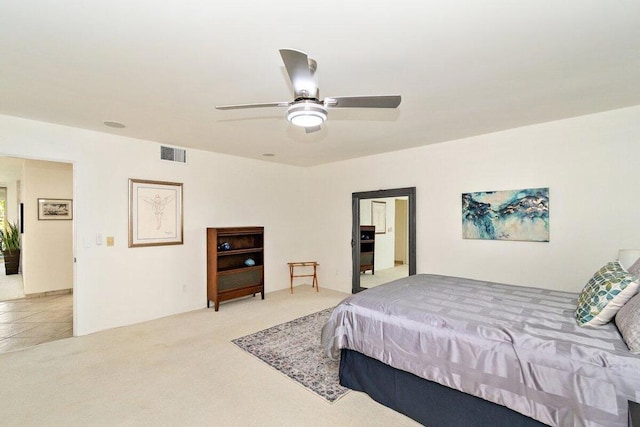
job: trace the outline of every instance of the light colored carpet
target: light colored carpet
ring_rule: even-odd
[[[318,294],[308,285],[296,286],[293,296],[288,289],[267,294],[265,301],[250,297],[221,304],[220,311],[202,309],[132,326],[117,328],[87,336],[70,338],[0,355],[0,424],[15,426],[211,426],[418,426],[408,418],[378,404],[362,393],[352,391],[332,405],[303,389],[297,384],[231,343],[232,339],[336,305],[348,295],[322,288]]]

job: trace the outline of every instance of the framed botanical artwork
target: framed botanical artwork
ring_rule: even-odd
[[[71,220],[73,216],[72,199],[66,199],[38,198],[38,220]]]
[[[138,247],[183,244],[183,184],[179,183],[133,179],[129,179],[129,247]]]
[[[372,201],[371,204],[371,217],[372,223],[375,227],[375,234],[386,234],[386,202]]]

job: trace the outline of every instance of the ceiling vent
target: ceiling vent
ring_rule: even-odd
[[[186,163],[186,150],[182,148],[173,147],[165,146],[161,146],[161,159],[163,160],[181,163]]]

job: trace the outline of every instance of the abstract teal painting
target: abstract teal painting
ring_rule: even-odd
[[[549,242],[549,188],[533,188],[516,190],[462,193],[462,234],[464,239],[482,239]]]

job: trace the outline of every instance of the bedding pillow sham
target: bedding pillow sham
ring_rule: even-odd
[[[611,321],[621,307],[637,293],[639,285],[635,276],[624,269],[618,260],[607,264],[598,270],[588,282],[580,294],[575,314],[579,326],[595,326],[604,325]]]
[[[618,312],[615,317],[615,323],[621,334],[631,353],[640,354],[640,293],[629,300]]]
[[[635,262],[635,263],[630,266],[627,270],[630,273],[634,275],[638,278],[640,278],[640,258],[638,258]]]

